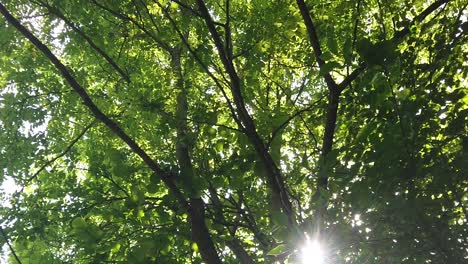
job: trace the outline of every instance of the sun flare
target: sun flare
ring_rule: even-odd
[[[301,250],[301,263],[306,264],[324,264],[324,253],[322,248],[320,244],[316,241],[312,241],[308,240],[306,244]]]

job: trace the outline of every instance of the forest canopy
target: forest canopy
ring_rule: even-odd
[[[468,193],[468,80],[467,1],[458,0],[295,0],[64,0],[5,0],[0,2],[0,179],[2,185],[0,213],[0,244],[6,262],[13,263],[302,263],[325,264],[346,263],[465,263],[468,255],[467,207]]]

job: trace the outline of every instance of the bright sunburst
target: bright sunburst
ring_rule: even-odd
[[[306,264],[325,264],[324,259],[324,253],[322,248],[320,244],[316,241],[312,241],[308,240],[306,244],[301,250],[301,263]]]

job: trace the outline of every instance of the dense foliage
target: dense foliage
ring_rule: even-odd
[[[11,263],[300,263],[302,246],[316,240],[325,252],[324,263],[463,263],[467,257],[468,82],[467,1],[457,0],[349,0],[345,1],[187,0],[4,0],[0,5],[0,147],[1,181],[16,183],[16,192],[2,192],[0,237]]]

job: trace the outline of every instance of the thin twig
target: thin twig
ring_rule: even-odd
[[[2,226],[0,226],[0,232],[2,235],[5,241],[14,257],[18,264],[22,264],[21,260],[20,259],[16,253],[16,252],[13,247],[9,241],[9,239]]]
[[[48,161],[39,168],[39,170],[34,173],[31,177],[27,179],[25,186],[27,185],[39,175],[40,173],[57,160],[67,154],[72,148],[85,134],[96,122],[96,120],[94,120],[94,121],[87,125],[80,133],[75,139],[73,139],[63,152]],[[24,185],[23,187],[20,192],[22,192]]]
[[[129,83],[130,79],[126,72],[121,68],[117,64],[104,50],[97,46],[93,40],[80,29],[71,21],[58,9],[49,5],[49,4],[41,0],[37,0],[38,5],[45,7],[49,12],[53,14],[59,18],[68,26],[86,41],[89,45],[92,48],[106,60],[125,80],[125,81]]]
[[[174,194],[178,201],[184,208],[190,212],[191,207],[178,187],[174,184],[174,173],[161,168],[159,164],[154,161],[145,150],[143,150],[137,142],[132,138],[113,120],[102,111],[94,102],[83,86],[81,86],[72,74],[68,67],[63,64],[51,51],[48,47],[44,44],[25,27],[8,11],[2,3],[0,3],[0,12],[11,25],[13,26],[39,50],[42,52],[57,69],[66,81],[80,97],[82,99],[82,103],[90,110],[95,117],[103,123],[131,149],[136,154],[146,163],[149,168],[159,176],[166,185]]]
[[[267,144],[267,148],[269,148],[274,139],[279,132],[281,130],[285,128],[291,120],[305,112],[309,111],[317,105],[325,96],[323,96],[321,97],[310,105],[305,108],[298,111],[292,115],[279,126],[274,130],[268,143]]]
[[[216,85],[220,90],[223,96],[226,100],[230,111],[233,118],[238,125],[241,130],[243,130],[243,126],[237,115],[233,105],[220,81],[209,69],[208,67],[202,60],[198,55],[192,48],[185,37],[180,30],[177,25],[168,12],[164,11],[165,16],[170,22],[173,26],[182,41],[192,55],[208,76],[214,81]]]

